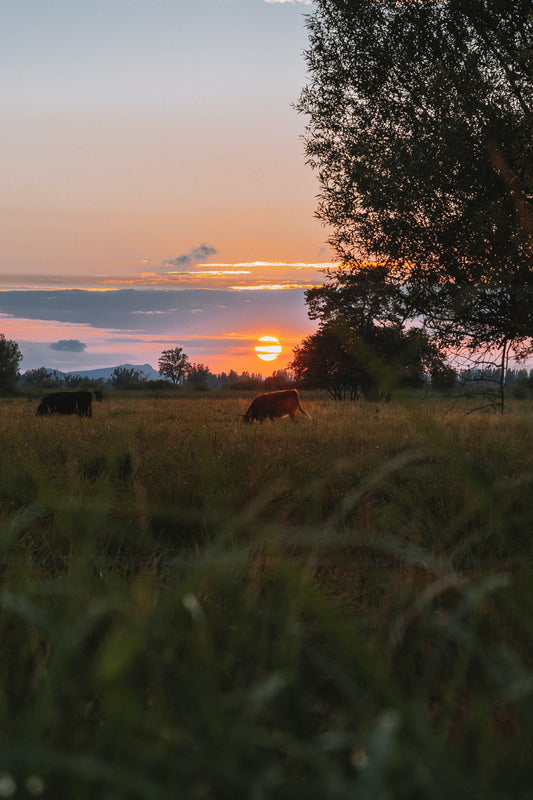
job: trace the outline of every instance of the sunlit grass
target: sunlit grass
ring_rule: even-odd
[[[530,792],[533,731],[533,585],[531,564],[533,412],[525,401],[510,404],[505,414],[470,414],[443,401],[405,399],[383,405],[339,403],[303,392],[302,405],[313,416],[245,426],[237,415],[245,411],[250,398],[209,394],[190,397],[111,396],[93,406],[93,419],[35,417],[35,404],[20,400],[0,403],[0,550],[1,554],[0,779],[14,796],[141,798],[183,797],[450,798],[527,798]]]

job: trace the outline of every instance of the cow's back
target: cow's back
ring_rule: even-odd
[[[37,409],[36,414],[41,416],[58,414],[63,415],[71,415],[75,414],[89,417],[92,415],[92,395],[90,391],[79,391],[77,392],[58,392],[47,395],[43,398]]]
[[[297,389],[286,389],[262,394],[254,398],[245,415],[243,415],[245,421],[249,422],[256,420],[262,422],[267,418],[273,419],[288,416],[293,419],[298,409],[300,408]]]

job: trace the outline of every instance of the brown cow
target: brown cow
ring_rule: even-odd
[[[262,394],[254,398],[246,413],[242,415],[243,421],[249,423],[257,419],[261,424],[267,417],[272,421],[276,418],[280,418],[288,416],[293,420],[297,410],[300,410],[306,416],[311,419],[310,415],[300,407],[298,391],[295,389],[288,389]]]

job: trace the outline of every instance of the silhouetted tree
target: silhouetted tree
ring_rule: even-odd
[[[234,376],[228,385],[231,390],[240,391],[259,390],[263,388],[264,382],[262,376],[259,374],[254,373],[250,374],[248,371],[244,371],[237,377],[235,372],[231,369],[230,376]]]
[[[20,384],[27,387],[42,386],[48,388],[63,386],[64,381],[63,376],[56,370],[52,370],[42,366],[43,367],[27,370],[26,370],[20,379]]]
[[[353,400],[358,399],[360,392],[361,375],[350,352],[349,346],[340,328],[332,324],[322,326],[317,332],[305,338],[302,343],[294,349],[290,367],[294,372],[297,383],[305,387],[323,389],[335,400],[342,400],[348,398]]]
[[[293,379],[286,370],[274,370],[271,376],[266,377],[264,380],[264,385],[265,391],[278,390],[284,389],[292,386],[294,383]]]
[[[457,386],[458,380],[458,376],[456,370],[449,365],[443,364],[438,365],[434,365],[431,371],[431,386],[438,391],[445,392],[449,392]]]
[[[209,388],[208,381],[210,374],[209,368],[206,365],[199,363],[188,364],[186,370],[186,377],[185,381],[186,385],[197,390],[206,390]]]
[[[337,399],[348,397],[355,400],[361,395],[367,399],[378,400],[389,396],[394,387],[420,388],[431,371],[445,363],[437,343],[421,326],[406,325],[411,313],[409,299],[391,277],[387,266],[379,264],[355,269],[330,270],[323,286],[310,288],[305,293],[310,318],[319,321],[319,331],[305,340],[304,345],[296,349],[294,361],[289,365],[294,371],[297,380],[326,390]]]
[[[377,401],[390,398],[395,388],[421,388],[430,372],[445,365],[437,346],[423,329],[415,327],[404,329],[398,325],[390,326],[366,325],[360,330],[336,319],[322,324],[317,332],[306,338],[302,344],[294,350],[294,357],[290,365],[298,382],[310,388],[323,388],[335,399],[357,399],[362,396],[366,400]]]
[[[186,376],[189,363],[188,358],[183,351],[183,348],[178,346],[176,348],[163,351],[158,361],[159,370],[159,374],[170,379],[177,384],[181,382]]]
[[[0,336],[0,394],[6,394],[10,393],[14,390],[19,377],[19,365],[23,357],[17,343],[12,340],[7,339],[3,333]]]
[[[111,385],[116,389],[121,388],[139,386],[143,384],[145,380],[141,371],[126,367],[118,366],[113,371],[110,377]]]
[[[399,287],[413,315],[422,314],[449,346],[465,343],[472,349],[483,347],[501,350],[502,370],[510,347],[523,356],[530,350],[533,333],[533,213],[533,97],[531,72],[533,25],[530,0],[462,0],[403,2],[388,0],[316,0],[307,21],[311,41],[307,53],[309,79],[297,107],[309,120],[305,138],[308,162],[318,174],[320,189],[317,217],[332,227],[330,242],[340,259],[356,270],[374,262],[382,262],[389,281]]]

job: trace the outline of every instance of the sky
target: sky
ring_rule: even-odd
[[[321,283],[333,256],[326,242],[329,233],[314,216],[318,181],[305,161],[302,137],[306,120],[293,109],[306,80],[303,52],[307,45],[305,15],[313,9],[308,0],[0,0],[0,72],[2,79],[0,164],[3,186],[0,202],[0,333],[17,342],[23,355],[21,371],[45,366],[64,371],[92,369],[126,363],[156,365],[162,351],[180,345],[191,362],[206,364],[214,374],[232,369],[267,374],[287,366],[294,346],[317,327],[308,317],[303,289]],[[253,348],[264,334],[277,337],[283,348],[279,359],[266,364],[258,360]]]

